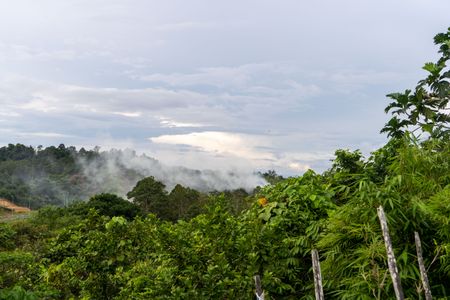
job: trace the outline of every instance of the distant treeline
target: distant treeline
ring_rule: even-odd
[[[64,145],[45,147],[40,146],[36,148],[20,144],[11,144],[0,148],[0,196],[11,200],[17,204],[35,209],[47,205],[66,206],[75,201],[84,201],[96,194],[105,193],[117,194],[125,198],[138,182],[146,178],[147,183],[152,180],[159,185],[160,198],[157,210],[166,205],[166,198],[180,199],[184,197],[190,201],[192,205],[202,206],[207,194],[224,192],[233,204],[235,211],[243,209],[246,197],[254,191],[242,188],[224,189],[213,189],[214,184],[208,180],[224,181],[212,171],[201,171],[184,168],[172,169],[164,169],[158,161],[145,155],[138,156],[133,150],[113,150],[106,152],[100,152],[99,147],[89,150]],[[253,175],[264,179],[268,182],[273,183],[282,179],[274,170]],[[178,179],[186,181],[185,177],[192,181],[198,189],[191,188],[174,181]],[[183,214],[191,215],[195,213],[177,203],[178,215]],[[173,173],[175,179],[167,184],[155,176],[149,176],[154,173],[169,178]],[[172,216],[168,218],[173,220],[175,214],[171,209]],[[225,174],[230,178],[234,174]],[[145,164],[145,168],[138,168]]]
[[[89,194],[85,184],[86,180],[82,173],[81,166],[75,162],[79,156],[89,160],[99,157],[99,153],[94,150],[86,150],[82,147],[78,152],[75,147],[66,147],[63,143],[57,147],[53,146],[45,148],[40,146],[35,149],[33,147],[20,144],[10,145],[0,148],[0,196],[11,200],[18,204],[35,208],[50,204],[61,205],[66,201],[76,198],[83,199]]]

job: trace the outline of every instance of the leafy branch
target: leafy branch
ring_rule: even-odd
[[[406,131],[427,133],[434,138],[441,138],[450,134],[450,118],[448,105],[450,97],[450,71],[447,65],[450,55],[450,27],[446,33],[437,34],[434,38],[434,43],[440,47],[438,52],[442,55],[436,63],[429,62],[424,65],[423,69],[428,72],[428,76],[419,82],[414,91],[410,90],[406,90],[402,93],[393,93],[386,95],[393,100],[385,109],[386,114],[390,112],[393,116],[383,128],[380,133],[387,133],[389,137],[396,138],[402,137]]]

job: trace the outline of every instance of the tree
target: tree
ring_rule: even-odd
[[[251,195],[244,189],[242,188],[238,188],[240,189],[231,190],[227,190],[222,193],[227,202],[227,206],[230,212],[237,215],[238,214],[245,209],[247,209],[250,205],[247,198]]]
[[[26,146],[22,144],[8,144],[8,146],[2,147],[0,149],[0,161],[13,160],[19,160],[30,159],[34,157],[35,156],[35,152],[34,148],[30,146]]]
[[[181,219],[188,219],[194,216],[199,213],[201,204],[200,201],[200,193],[197,191],[188,187],[184,187],[178,183],[173,189],[169,195],[169,204],[170,206],[168,212],[171,220],[175,221]]]
[[[123,216],[128,219],[132,219],[141,213],[140,208],[136,205],[114,194],[104,193],[91,197],[87,203],[82,203],[73,205],[69,208],[75,212],[86,215],[88,211],[92,208],[97,210],[100,215],[104,215],[112,217],[117,216]]]
[[[259,175],[263,177],[268,183],[273,185],[285,179],[284,177],[278,174],[277,174],[275,170],[269,170],[263,173],[259,172]]]
[[[359,173],[362,171],[363,164],[362,157],[363,159],[361,152],[358,150],[352,152],[348,150],[339,149],[334,152],[336,157],[333,162],[332,168],[331,170],[335,172],[344,172],[352,174]]]
[[[424,65],[423,69],[429,73],[427,77],[419,82],[414,91],[408,90],[402,93],[395,93],[389,94],[386,96],[394,100],[386,107],[385,112],[387,113],[391,111],[392,117],[381,131],[391,137],[396,138],[403,136],[405,132],[410,130],[413,132],[417,131],[427,133],[432,137],[442,137],[450,135],[450,116],[448,112],[448,104],[450,96],[450,70],[446,64],[450,56],[450,27],[446,33],[437,34],[434,38],[435,44],[441,46],[438,52],[442,55],[436,63],[429,62]]]
[[[142,210],[147,213],[151,212],[162,218],[167,217],[165,210],[167,203],[168,196],[164,184],[158,181],[152,176],[143,179],[139,181],[133,189],[127,195],[128,198],[133,200],[134,203],[141,207]]]

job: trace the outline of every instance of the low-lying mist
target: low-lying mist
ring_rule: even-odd
[[[187,168],[180,166],[168,166],[163,164],[157,160],[146,155],[136,155],[135,151],[131,150],[112,150],[107,152],[102,152],[93,159],[89,159],[81,157],[76,160],[80,167],[84,176],[96,192],[100,192],[104,189],[111,191],[123,196],[134,187],[137,181],[145,177],[152,176],[166,185],[166,189],[169,191],[177,184],[192,188],[204,192],[231,190],[243,188],[247,191],[251,191],[257,186],[266,185],[265,180],[259,175],[251,171],[235,170],[196,170]]]
[[[192,188],[201,192],[205,192],[244,189],[248,192],[252,191],[255,187],[267,184],[260,175],[251,171],[241,170],[195,170],[183,167],[166,166],[157,160],[146,155],[138,155],[132,150],[113,150],[100,152],[97,147],[93,150],[77,149],[71,146],[67,147],[62,144],[57,147],[37,148],[20,144],[0,147],[0,196],[12,200],[17,203],[35,208],[50,204],[65,205],[75,200],[85,200],[96,194],[103,193],[114,193],[125,198],[127,193],[132,190],[138,181],[146,177],[151,176],[165,185],[168,192],[177,184]]]

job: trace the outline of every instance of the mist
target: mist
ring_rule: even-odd
[[[233,168],[217,170],[206,169],[202,170],[192,169],[181,166],[170,166],[144,154],[138,155],[133,149],[119,150],[114,149],[100,152],[98,146],[91,150],[79,149],[61,144],[57,147],[53,146],[45,148],[10,144],[0,148],[0,195],[17,203],[33,208],[37,208],[47,205],[61,205],[65,206],[76,200],[84,201],[97,194],[104,193],[111,193],[116,194],[126,199],[128,193],[136,186],[137,182],[146,177],[151,176],[165,185],[165,189],[169,192],[178,184],[204,193],[213,192],[229,191],[241,189],[251,193],[256,187],[267,184],[260,174],[249,170]]]
[[[113,150],[101,152],[93,159],[88,159],[81,157],[76,161],[79,166],[82,173],[89,183],[90,189],[93,193],[108,192],[113,192],[119,195],[124,196],[134,187],[139,180],[152,175],[157,181],[163,182],[169,192],[177,183],[203,192],[221,191],[240,189],[244,189],[250,193],[255,187],[267,184],[265,180],[259,175],[254,172],[236,169],[224,170],[211,170],[207,169],[201,170],[191,169],[181,166],[171,166],[165,165],[157,160],[144,154],[138,156],[135,151],[129,149],[123,150]]]

